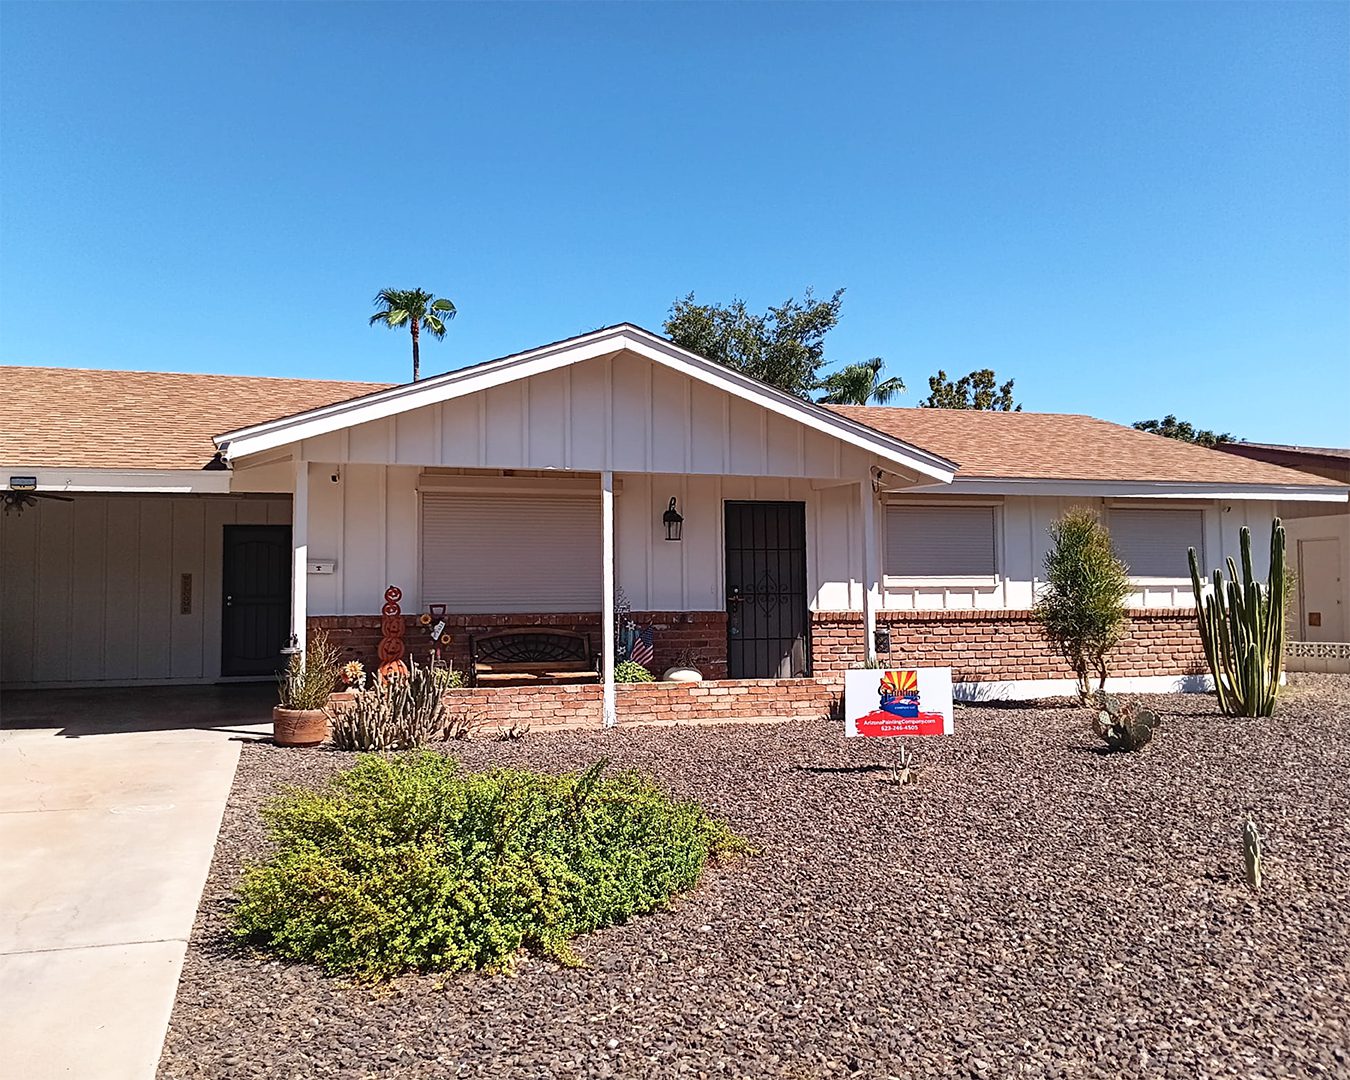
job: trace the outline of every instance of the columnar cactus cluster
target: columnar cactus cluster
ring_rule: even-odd
[[[1195,548],[1189,549],[1189,563],[1196,599],[1200,634],[1223,714],[1256,717],[1272,715],[1283,668],[1285,625],[1285,531],[1278,517],[1272,523],[1269,572],[1264,584],[1253,573],[1250,530],[1244,526],[1240,532],[1241,581],[1235,560],[1227,558],[1228,580],[1220,569],[1214,570],[1211,588],[1201,581]]]

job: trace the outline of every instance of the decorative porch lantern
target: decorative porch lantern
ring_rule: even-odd
[[[663,516],[663,521],[665,528],[665,540],[670,541],[680,541],[682,537],[682,530],[683,518],[676,509],[677,499],[671,496],[668,507]]]

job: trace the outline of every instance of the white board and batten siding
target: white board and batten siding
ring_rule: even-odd
[[[1239,552],[1239,531],[1245,524],[1252,529],[1255,568],[1263,575],[1268,565],[1269,527],[1275,511],[1274,503],[1201,501],[1179,504],[1171,501],[1117,500],[1013,496],[980,500],[955,497],[904,498],[892,496],[881,519],[883,562],[883,608],[893,610],[998,610],[1030,608],[1043,578],[1045,557],[1050,547],[1049,526],[1072,507],[1087,505],[1098,511],[1112,531],[1121,555],[1131,567],[1132,591],[1127,603],[1134,608],[1189,608],[1195,603],[1186,560],[1186,547],[1196,543],[1203,569],[1211,570]],[[931,533],[905,536],[903,527],[907,514],[931,526]],[[991,543],[995,568],[990,574],[988,558]],[[903,528],[887,532],[887,519]]]
[[[55,685],[116,685],[214,681],[220,670],[223,530],[226,524],[290,524],[290,499],[78,495],[70,503],[41,498],[34,507],[0,518],[0,684],[9,687]],[[181,577],[192,574],[191,611],[181,614]]]
[[[529,582],[548,565],[561,575],[586,574],[599,552],[598,508],[589,542],[584,522],[556,517],[522,493],[517,510],[496,509],[492,526],[442,523],[429,544],[438,567],[422,553],[428,538],[424,499],[445,497],[419,490],[419,468],[347,465],[338,470],[314,464],[311,468],[310,522],[311,558],[336,561],[335,574],[308,577],[312,614],[375,614],[388,583],[404,589],[404,610],[420,609],[426,602],[447,602],[454,611],[597,610],[596,605],[576,606],[581,594],[561,596],[542,587],[532,593],[545,603],[530,609],[515,586],[499,589],[507,606],[488,604],[489,583]],[[862,610],[861,511],[857,484],[816,487],[801,478],[626,474],[617,476],[616,547],[618,582],[635,610],[721,610],[724,606],[723,506],[727,500],[799,500],[806,506],[808,584],[813,611]],[[894,502],[876,517],[883,562],[882,605],[887,610],[1027,609],[1042,577],[1051,521],[1082,499],[1011,497],[964,502],[950,497]],[[1211,568],[1238,550],[1237,530],[1248,522],[1254,531],[1257,567],[1265,567],[1271,506],[1265,503],[1211,503],[1183,507],[1187,525],[1201,524],[1204,565]],[[933,530],[929,537],[916,537],[925,574],[902,575],[885,572],[888,562],[905,549],[887,531],[887,518],[920,508]],[[1190,607],[1193,601],[1189,577],[1138,577],[1129,602],[1136,608]],[[1162,516],[1133,523],[1155,539],[1158,555],[1174,551],[1175,567],[1184,566],[1186,532],[1169,513],[1177,507],[1154,503],[1138,511]],[[673,495],[685,520],[681,543],[665,542],[661,516]],[[942,573],[964,556],[978,561],[977,573]],[[514,484],[529,486],[530,479],[502,477],[499,495],[509,496]],[[504,536],[509,518],[512,535],[499,544],[488,542],[487,533]],[[445,569],[451,550],[460,547],[459,566]],[[1096,504],[1109,521],[1115,507]],[[484,575],[478,582],[469,579],[474,566]],[[995,570],[987,573],[991,550]]]
[[[447,603],[453,612],[599,611],[599,479],[592,477],[596,491],[562,500],[512,491],[533,486],[531,478],[501,478],[499,489],[474,495],[423,489],[421,469],[346,464],[339,470],[315,464],[310,467],[309,559],[334,562],[334,573],[308,576],[308,611],[314,615],[369,615],[378,613],[387,584],[402,588],[404,611],[420,610],[428,603]],[[815,489],[803,479],[631,474],[619,474],[615,504],[617,578],[634,610],[721,610],[724,606],[723,504],[729,500],[801,501],[806,504],[808,535],[807,571],[815,610],[835,610],[861,605],[861,545],[857,484]],[[682,542],[666,542],[661,519],[673,495],[685,520]]]
[[[552,469],[706,475],[858,479],[866,475],[873,458],[864,451],[634,354],[626,353],[596,359],[301,442],[301,454],[310,461],[482,469]]]

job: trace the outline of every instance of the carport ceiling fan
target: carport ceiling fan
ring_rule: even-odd
[[[3,505],[4,514],[8,515],[12,510],[20,515],[25,508],[37,505],[36,500],[40,498],[69,502],[74,500],[68,496],[36,491],[36,477],[9,477],[9,489],[0,493],[0,501]]]

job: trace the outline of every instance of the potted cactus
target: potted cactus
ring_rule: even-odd
[[[291,653],[286,667],[278,677],[279,704],[273,708],[274,740],[278,745],[292,747],[311,747],[321,743],[328,737],[329,721],[327,710],[330,696],[337,687],[340,679],[337,650],[320,631],[312,637],[305,650]]]
[[[697,666],[690,650],[686,649],[680,652],[673,665],[664,672],[663,679],[667,681],[682,682],[698,682],[703,680],[704,676]]]

